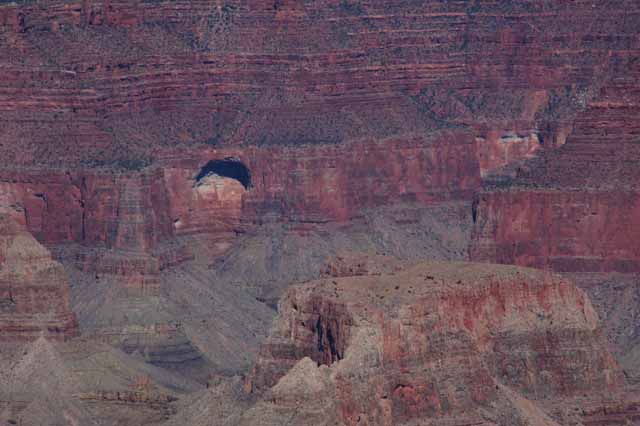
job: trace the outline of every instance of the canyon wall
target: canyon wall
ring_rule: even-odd
[[[158,241],[171,235],[172,231],[166,208],[168,201],[163,187],[154,184],[162,179],[162,174],[156,172],[127,176],[93,173],[63,172],[43,170],[3,171],[0,177],[0,209],[25,224],[30,232],[41,241],[48,244],[71,242],[117,249],[138,248],[143,250],[153,247]]]
[[[566,143],[552,153],[548,152],[524,165],[510,181],[490,181],[474,202],[474,232],[471,251],[472,259],[539,267],[566,272],[636,272],[640,271],[640,143],[640,89],[639,85],[640,67],[636,59],[640,52],[636,50],[621,54],[612,55],[612,78],[576,118]]]
[[[416,202],[429,203],[454,199],[469,199],[480,184],[479,173],[472,136],[466,131],[444,131],[426,136],[416,136],[409,140],[401,138],[352,142],[347,145],[205,150],[187,153],[180,157],[168,157],[159,162],[166,168],[165,177],[170,194],[170,206],[173,219],[180,221],[178,233],[187,233],[212,227],[211,217],[223,220],[227,216],[232,222],[261,223],[273,221],[310,222],[343,221],[356,217],[361,209],[397,202]],[[229,181],[220,188],[236,185],[234,191],[211,198],[195,178],[202,166],[212,159],[237,158],[251,173],[251,186],[244,189]]]
[[[471,254],[473,259],[510,264],[514,264],[566,272],[640,272],[640,193],[630,190],[608,191],[595,191],[572,189],[520,189],[481,193],[476,209],[476,218]]]
[[[60,267],[29,233],[52,251],[73,275],[75,305],[89,336],[144,355],[147,362],[171,368],[181,364],[201,378],[209,360],[238,372],[250,362],[272,312],[236,282],[262,287],[272,303],[289,280],[318,258],[303,250],[310,240],[323,245],[316,253],[333,253],[348,237],[335,231],[345,223],[376,221],[361,211],[386,205],[401,205],[403,212],[379,227],[365,247],[411,254],[424,253],[447,238],[467,240],[441,223],[434,227],[402,203],[433,204],[451,200],[467,202],[474,224],[470,253],[473,260],[525,265],[565,272],[640,272],[640,145],[638,1],[564,1],[262,0],[178,1],[132,0],[51,0],[0,4],[0,212],[19,225],[0,225],[1,243],[19,252],[0,251],[0,339],[32,339],[40,333],[62,339],[78,333],[69,305],[68,283]],[[281,424],[283,410],[291,423],[412,424],[430,416],[445,424],[605,424],[611,420],[638,421],[637,405],[627,403],[620,369],[608,352],[590,301],[571,283],[554,275],[517,268],[459,264],[371,265],[366,262],[328,266],[323,280],[292,289],[281,302],[281,316],[245,384],[246,398],[258,403],[239,413],[240,424]],[[241,261],[226,263],[227,282],[211,272],[212,260],[255,225],[290,225],[292,238],[266,238],[267,226],[235,254]],[[84,391],[85,400],[136,400],[137,396],[120,388]],[[248,181],[211,171],[210,163],[227,160],[251,176]],[[387,223],[411,223],[391,239]],[[262,274],[260,270],[293,269],[290,275]],[[456,242],[447,256],[466,256]],[[257,251],[256,266],[244,260]],[[327,248],[327,233],[337,235]]]
[[[0,342],[34,339],[41,335],[56,339],[64,339],[78,335],[78,325],[75,316],[70,307],[69,292],[69,282],[62,265],[52,259],[48,250],[37,242],[26,230],[23,225],[4,215],[0,215]]]
[[[300,148],[265,148],[206,150],[163,159],[161,167],[138,173],[132,172],[123,175],[93,172],[7,171],[0,176],[0,209],[26,224],[29,231],[47,245],[71,242],[108,249],[149,252],[176,235],[240,231],[248,225],[273,221],[316,222],[352,219],[361,209],[396,202],[433,202],[454,199],[470,199],[480,183],[472,136],[464,132],[443,132],[428,138],[353,143],[346,154],[341,154],[342,147],[333,146]],[[222,176],[196,177],[208,161],[235,157],[251,174],[251,184],[246,189],[239,181]]]
[[[576,114],[608,76],[609,53],[628,50],[637,41],[635,23],[638,11],[635,2],[598,3],[579,1],[570,3],[528,2],[473,3],[440,1],[424,3],[326,0],[317,2],[286,1],[166,2],[86,1],[53,1],[44,6],[37,4],[3,5],[0,9],[2,63],[0,93],[0,107],[4,114],[2,158],[7,165],[35,164],[116,167],[138,167],[152,162],[162,150],[179,146],[226,145],[295,145],[410,136],[453,126],[470,127],[486,154],[482,168],[489,170],[508,159],[527,157],[537,144],[529,135],[536,134],[541,145],[561,145]]]
[[[29,229],[42,242],[56,244],[72,241],[91,246],[148,251],[176,235],[203,233],[233,235],[247,224],[277,220],[311,222],[351,219],[361,208],[404,201],[428,202],[470,198],[484,176],[564,145],[583,113],[637,45],[637,3],[626,1],[609,4],[580,1],[569,4],[541,2],[508,3],[328,1],[315,2],[285,1],[168,2],[96,1],[9,4],[0,6],[0,108],[3,112],[0,141],[4,209],[24,208]],[[252,173],[252,186],[246,189],[219,179],[214,186],[193,180],[208,161],[230,157],[240,160]]]

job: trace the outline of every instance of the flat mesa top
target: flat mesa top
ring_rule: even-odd
[[[392,299],[398,301],[410,301],[421,296],[434,295],[452,290],[471,292],[492,285],[526,283],[530,286],[540,286],[546,283],[563,281],[560,276],[544,271],[517,266],[462,262],[434,261],[430,260],[411,263],[398,263],[406,265],[402,270],[362,275],[324,278],[300,285],[302,290],[325,296],[339,296],[343,301],[356,300],[364,295],[375,296],[393,296]]]

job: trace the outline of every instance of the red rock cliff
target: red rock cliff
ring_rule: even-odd
[[[69,283],[62,265],[52,260],[51,255],[46,248],[41,245],[25,230],[24,226],[5,216],[0,215],[0,341],[34,339],[41,335],[58,339],[64,339],[78,334],[78,324],[69,304]]]
[[[247,222],[273,220],[321,221],[352,218],[363,207],[409,200],[427,202],[468,196],[478,187],[480,176],[564,143],[576,118],[615,74],[617,58],[630,58],[637,43],[637,3],[624,0],[613,5],[588,2],[473,3],[436,1],[418,6],[411,2],[337,1],[231,1],[220,4],[185,2],[97,1],[57,2],[0,6],[0,108],[3,112],[0,147],[3,170],[3,187],[8,206],[21,203],[29,213],[28,228],[43,242],[79,241],[91,245],[152,247],[172,233],[231,232]],[[192,180],[207,162],[229,156],[240,159],[252,172],[252,189],[223,185],[214,192]],[[131,171],[126,178],[103,176],[89,170],[94,167]],[[121,203],[142,205],[140,212],[117,212]],[[152,163],[165,170],[134,173]],[[40,172],[27,172],[19,166],[47,166]],[[155,182],[164,178],[168,195]]]
[[[329,366],[328,370],[306,367],[307,387],[299,383],[298,400],[305,401],[304,391],[314,393],[316,401],[307,403],[314,408],[318,400],[335,401],[335,420],[341,424],[363,424],[378,425],[407,424],[428,418],[459,424],[487,421],[487,410],[497,414],[521,409],[520,398],[532,401],[552,414],[557,401],[565,407],[583,403],[572,398],[581,397],[597,405],[617,394],[622,400],[623,380],[620,370],[607,348],[589,299],[571,283],[557,276],[535,270],[503,266],[456,263],[424,262],[394,272],[324,279],[292,288],[280,303],[280,315],[254,369],[246,381],[246,390],[259,393],[271,388],[264,397],[285,411],[296,397],[281,390],[302,377],[296,376],[302,358],[308,357],[320,366]],[[515,394],[519,403],[505,404],[505,398]],[[326,384],[316,383],[314,375],[326,376]],[[319,393],[325,385],[327,393]]]
[[[545,268],[566,272],[640,272],[640,193],[631,190],[615,191],[593,191],[549,189],[517,189],[484,193],[479,196],[473,244],[471,253],[472,259]]]
[[[632,58],[640,53],[636,50],[623,55],[612,55],[612,78],[576,118],[573,130],[562,147],[525,165],[512,181],[490,186],[480,194],[474,206],[475,225],[471,253],[472,259],[540,267],[569,272],[636,272],[640,271],[640,172],[640,141],[638,137],[640,117],[640,65]]]
[[[186,2],[99,1],[56,1],[41,5],[5,5],[0,10],[3,37],[0,100],[6,124],[3,130],[2,158],[6,164],[118,165],[127,159],[150,161],[161,147],[209,143],[226,145],[251,144],[299,145],[303,143],[336,142],[424,133],[451,125],[469,126],[478,137],[483,170],[491,170],[508,160],[529,156],[539,143],[551,146],[562,143],[577,111],[607,77],[610,51],[625,52],[637,42],[637,4],[631,0],[605,4],[582,1],[571,2],[475,3],[436,1],[425,4],[365,1],[230,1],[220,4]]]

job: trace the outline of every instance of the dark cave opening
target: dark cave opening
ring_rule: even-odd
[[[221,176],[234,179],[238,181],[247,189],[251,187],[251,175],[249,169],[239,160],[231,158],[227,158],[222,160],[213,160],[208,162],[200,171],[196,177],[196,182],[198,182],[207,176],[214,174]]]
[[[317,348],[322,358],[321,364],[331,365],[331,363],[338,361],[342,359],[342,354],[338,346],[337,340],[332,329],[332,324],[337,328],[337,324],[327,323],[329,324],[324,324],[322,318],[318,318],[315,327],[317,338]]]

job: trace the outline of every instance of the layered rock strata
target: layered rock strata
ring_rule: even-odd
[[[626,53],[612,56],[612,78],[576,118],[573,130],[562,147],[525,165],[510,182],[491,181],[474,203],[474,233],[471,252],[472,259],[548,268],[565,272],[608,272],[635,273],[640,271],[640,163],[640,141],[638,126],[640,115],[640,91],[637,83],[640,69],[635,59],[639,51],[635,50]]]
[[[414,135],[463,126],[473,131],[482,154],[482,170],[489,171],[511,160],[527,157],[540,146],[562,145],[574,118],[608,76],[610,52],[625,54],[637,41],[637,5],[629,0],[610,4],[581,1],[568,4],[543,2],[503,3],[434,1],[427,5],[402,2],[344,1],[266,3],[254,1],[229,1],[218,4],[183,2],[106,2],[97,0],[80,2],[56,1],[45,5],[25,4],[2,6],[0,49],[3,53],[1,108],[5,111],[2,150],[6,165],[48,164],[133,169],[142,167],[178,147],[229,146],[297,146],[395,138],[410,142]]]
[[[234,403],[242,410],[225,409],[234,414],[218,424],[281,424],[287,419],[301,425],[337,424],[400,425],[429,421],[435,424],[557,424],[638,419],[638,412],[626,391],[622,371],[607,348],[596,314],[587,296],[566,279],[545,272],[517,267],[461,263],[431,262],[396,263],[395,270],[365,272],[359,259],[350,268],[344,268],[351,261],[344,257],[332,269],[334,276],[292,287],[280,303],[280,314],[255,366],[244,382],[244,390],[258,401],[238,399]],[[219,409],[211,399],[208,410]]]
[[[23,225],[17,223],[12,219],[0,214],[0,341],[32,340],[42,335],[57,339],[63,340],[78,334],[78,325],[75,316],[70,307],[69,282],[62,265],[52,259],[50,252],[36,241],[26,230]]]
[[[158,368],[144,363],[106,345],[78,338],[68,342],[54,342],[42,336],[35,341],[17,348],[15,359],[6,359],[10,349],[6,346],[2,347],[0,382],[0,421],[4,424],[21,424],[27,426],[47,424],[56,426],[117,424],[124,425],[158,424],[174,413],[177,400],[200,388],[197,384]]]
[[[348,155],[342,155],[339,147],[227,150],[206,150],[181,157],[165,157],[162,167],[143,172],[122,175],[90,172],[57,173],[5,171],[0,174],[0,209],[22,221],[39,240],[48,244],[75,242],[85,246],[127,251],[151,252],[173,236],[208,233],[220,234],[241,232],[247,225],[272,221],[320,222],[349,219],[358,215],[361,209],[389,203],[418,201],[423,203],[470,198],[480,182],[473,141],[466,132],[443,132],[429,137],[417,137],[410,141],[395,140],[354,143]],[[236,158],[240,167],[245,167],[253,174],[249,185],[245,187],[236,179],[213,174],[197,177],[208,161]],[[163,264],[179,260],[181,254],[167,254],[159,255]]]
[[[283,2],[230,1],[214,4],[186,2],[97,1],[7,4],[0,7],[0,66],[0,108],[4,111],[0,134],[2,166],[0,208],[11,211],[22,206],[29,229],[40,241],[55,244],[71,241],[110,248],[152,248],[173,234],[211,233],[213,245],[224,251],[244,224],[277,220],[306,222],[352,219],[361,208],[406,201],[427,202],[468,198],[479,187],[480,177],[565,144],[573,126],[596,121],[599,112],[583,112],[605,86],[609,87],[637,46],[637,5],[629,0],[610,4],[581,1],[567,4],[543,2],[505,3],[435,1],[419,7],[414,3],[361,1]],[[237,159],[252,173],[251,187],[242,187],[228,179],[195,179],[209,161]],[[92,168],[127,171],[126,178],[93,172]],[[134,202],[139,212],[118,213]],[[150,164],[158,167],[139,173]]]

